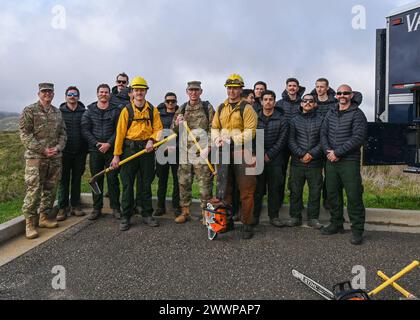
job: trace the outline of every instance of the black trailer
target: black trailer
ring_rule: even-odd
[[[375,123],[369,123],[369,138],[364,150],[364,165],[408,165],[412,167],[407,172],[420,173],[420,2],[394,10],[387,18],[387,28],[377,30],[376,61]]]

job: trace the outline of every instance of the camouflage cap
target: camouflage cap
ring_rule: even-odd
[[[188,82],[187,87],[187,89],[197,89],[201,90],[202,89],[201,86],[201,82],[199,81],[190,81],[192,82]]]
[[[40,83],[39,86],[39,91],[48,90],[50,90],[54,91],[54,84],[50,83]]]

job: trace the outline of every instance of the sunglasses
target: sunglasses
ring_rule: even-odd
[[[127,84],[127,81],[123,80],[117,80],[117,83],[120,84]]]
[[[177,103],[177,100],[166,100],[166,103],[170,104],[174,104]]]
[[[352,94],[354,92],[347,91],[345,92],[337,92],[337,96],[348,96]]]
[[[303,101],[302,99],[302,103],[305,104],[313,104],[315,101],[311,99],[309,100],[304,99]]]
[[[75,93],[69,93],[68,92],[67,97],[79,97],[79,94]]]

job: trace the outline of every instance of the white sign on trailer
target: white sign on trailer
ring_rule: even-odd
[[[407,15],[407,22],[408,30],[409,34],[411,32],[420,30],[420,16],[419,12],[416,12],[412,15]]]

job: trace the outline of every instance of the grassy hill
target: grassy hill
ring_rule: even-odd
[[[9,132],[18,130],[19,122],[19,117],[15,116],[17,117],[8,117],[0,119],[0,132]]]
[[[364,198],[366,207],[371,208],[386,208],[395,209],[420,210],[420,175],[403,174],[401,167],[368,167],[362,169],[365,191]],[[0,133],[0,223],[4,222],[13,217],[20,215],[20,209],[25,192],[24,179],[24,149],[21,143],[17,132],[10,132],[6,133]],[[83,192],[89,192],[87,181],[90,175],[87,169],[82,186]],[[196,185],[192,188],[195,199],[199,197],[199,191]],[[157,179],[155,179],[152,189],[154,195],[156,195],[157,185]],[[172,190],[170,187],[167,194],[172,194]]]

